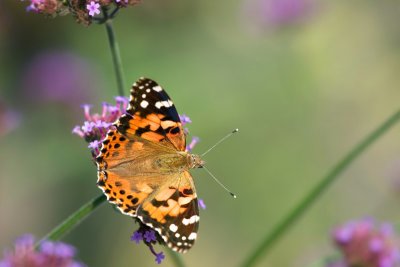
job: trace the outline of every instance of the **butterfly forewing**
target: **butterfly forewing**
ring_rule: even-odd
[[[167,245],[176,251],[185,252],[192,246],[196,238],[199,222],[199,213],[197,199],[192,177],[187,170],[185,146],[185,135],[176,108],[164,89],[151,79],[141,78],[132,86],[130,104],[125,114],[121,116],[115,124],[115,128],[110,130],[103,142],[100,155],[96,159],[98,166],[98,186],[103,190],[109,201],[115,204],[125,214],[139,218],[142,222],[157,231]]]
[[[120,125],[126,126],[118,128],[121,131],[130,130],[131,133],[141,136],[146,139],[157,142],[160,142],[166,139],[172,143],[177,150],[184,151],[186,142],[184,133],[178,113],[172,101],[164,89],[151,79],[141,78],[133,84],[131,91],[130,104],[127,110],[127,115],[122,119],[126,121]],[[130,121],[128,125],[126,120]]]

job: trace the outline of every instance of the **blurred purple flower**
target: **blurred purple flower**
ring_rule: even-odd
[[[26,69],[22,79],[22,86],[30,100],[40,102],[56,102],[65,104],[74,107],[78,104],[87,101],[92,93],[93,89],[97,87],[95,75],[89,64],[83,59],[69,52],[60,52],[55,51],[51,52],[45,52],[36,56],[29,64]]]
[[[313,12],[315,4],[314,0],[247,0],[245,10],[246,20],[253,21],[258,27],[263,28],[279,28],[279,27],[297,24],[303,21],[309,17]]]
[[[75,248],[67,244],[60,242],[44,241],[36,251],[34,247],[35,241],[33,235],[23,235],[15,241],[14,251],[6,251],[3,260],[0,260],[0,267],[44,267],[42,266],[51,267],[85,267],[82,263],[78,262],[73,259],[76,254]]]
[[[0,137],[7,134],[16,128],[20,123],[20,117],[18,113],[10,109],[0,101]]]
[[[326,266],[343,266],[376,267],[392,267],[399,266],[400,262],[400,251],[397,246],[397,237],[394,236],[392,227],[390,224],[386,223],[378,225],[373,219],[365,219],[363,220],[355,221],[351,221],[337,228],[333,232],[333,238],[336,244],[343,254],[343,260],[339,260],[335,265],[335,261]]]

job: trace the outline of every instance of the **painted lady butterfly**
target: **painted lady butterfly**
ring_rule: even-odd
[[[141,78],[132,85],[130,103],[126,111],[114,124],[115,128],[110,130],[102,143],[101,152],[96,159],[98,170],[98,180],[97,185],[103,190],[109,202],[114,203],[122,213],[137,218],[146,225],[154,229],[162,238],[169,247],[178,252],[186,252],[193,244],[196,238],[199,225],[199,211],[197,197],[192,177],[188,170],[192,168],[201,168],[204,163],[199,156],[189,153],[186,149],[185,134],[176,108],[164,89],[151,79]]]

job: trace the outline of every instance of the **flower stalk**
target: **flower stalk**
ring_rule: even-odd
[[[118,95],[123,96],[124,94],[124,80],[122,67],[122,63],[120,55],[119,46],[115,36],[115,32],[114,31],[112,22],[112,18],[107,18],[104,24],[105,24],[106,29],[108,38],[111,52],[112,56],[113,64],[115,72],[117,83],[117,85]],[[105,12],[105,16],[109,16],[106,10]]]
[[[58,240],[67,233],[77,226],[81,222],[90,214],[98,208],[101,204],[105,203],[106,199],[105,195],[101,194],[88,202],[82,206],[76,211],[47,234],[38,242],[34,245],[37,247],[42,243],[47,240]]]
[[[277,224],[264,238],[262,242],[254,249],[241,265],[246,267],[253,266],[264,256],[268,253],[276,241],[278,241],[301,217],[316,201],[343,172],[356,159],[369,147],[400,120],[400,110],[399,110],[388,118],[386,121],[379,126],[357,145],[340,161],[335,165],[327,175],[323,177],[317,185],[311,189],[309,193],[279,222]]]

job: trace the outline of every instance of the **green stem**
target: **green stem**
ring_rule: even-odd
[[[331,184],[347,167],[371,145],[394,125],[400,118],[400,110],[391,116],[382,124],[371,133],[360,143],[351,150],[342,160],[338,162],[328,174],[322,178],[318,184],[306,195],[302,201],[296,206],[267,234],[263,240],[246,259],[241,266],[254,266],[261,258],[264,255],[270,250],[272,246],[310,207],[325,191]]]
[[[82,206],[56,227],[39,241],[36,245],[37,247],[43,240],[57,240],[74,228],[98,207],[106,201],[106,196],[102,194],[99,196],[94,198]]]
[[[124,83],[123,72],[120,54],[119,47],[118,43],[116,39],[114,29],[113,31],[112,19],[106,19],[105,24],[106,28],[109,42],[114,66],[117,83],[118,94],[121,96],[125,95],[124,94]]]
[[[167,249],[167,253],[168,253],[171,259],[174,264],[174,266],[179,267],[185,267],[185,265],[183,261],[181,256],[176,252],[172,251],[171,249]]]

